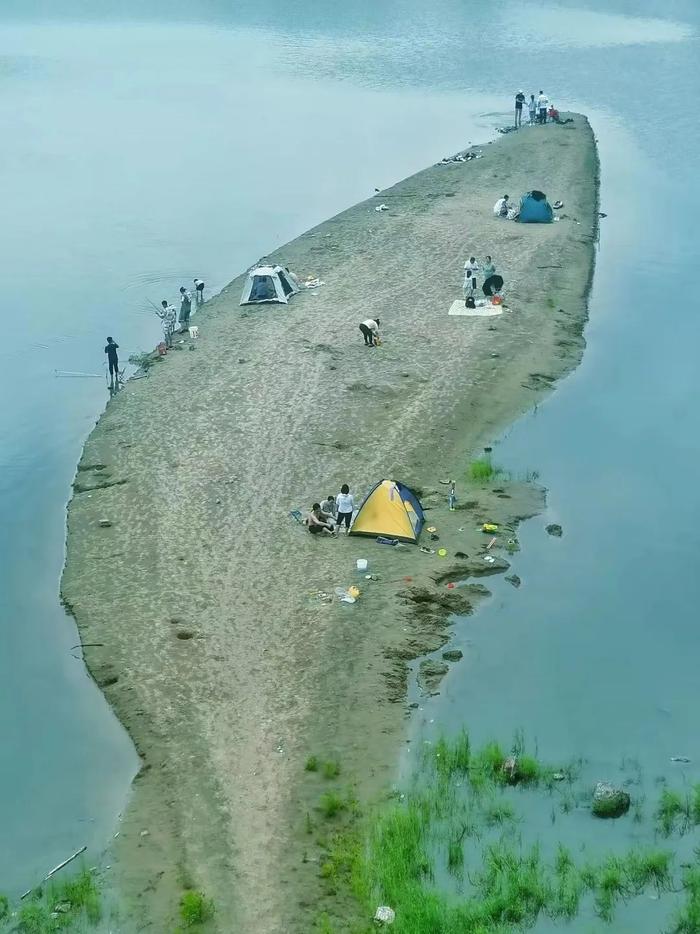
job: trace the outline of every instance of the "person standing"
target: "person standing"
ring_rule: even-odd
[[[522,125],[522,112],[525,101],[525,96],[522,90],[519,90],[515,97],[515,127],[518,128]]]
[[[337,530],[339,531],[344,523],[346,527],[346,534],[349,534],[354,507],[354,499],[347,484],[341,485],[341,491],[336,498],[337,515],[336,513]]]
[[[547,97],[541,89],[537,101],[537,105],[539,113],[539,123],[546,124],[547,120],[547,110],[549,102]]]
[[[479,270],[479,267],[475,257],[473,255],[464,265],[464,275],[463,290],[465,298],[473,294],[476,288],[477,282],[476,274]]]
[[[489,278],[495,274],[496,270],[495,266],[492,261],[492,257],[488,254],[485,259],[482,271],[484,282]]]
[[[359,328],[364,338],[364,342],[366,346],[375,346],[375,341],[379,336],[379,329],[380,321],[378,317],[377,319],[367,319],[360,324]]]
[[[529,115],[529,122],[531,126],[534,126],[536,122],[537,106],[535,99],[534,94],[530,94],[530,99],[528,103]]]
[[[200,305],[204,304],[203,293],[205,285],[204,281],[197,278],[193,279],[195,290],[196,304]]]
[[[175,307],[167,302],[167,300],[162,300],[161,304],[162,308],[161,312],[156,312],[162,321],[164,340],[168,348],[172,348],[173,336],[177,323],[177,313]]]
[[[179,317],[180,331],[183,332],[189,328],[189,321],[191,313],[192,295],[184,287],[180,287],[181,303]]]
[[[110,382],[114,385],[119,379],[119,368],[118,351],[119,345],[115,342],[111,336],[108,336],[106,345],[104,351],[107,356],[110,378]]]

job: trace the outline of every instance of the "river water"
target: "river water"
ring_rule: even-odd
[[[0,115],[6,128],[0,161],[5,220],[0,236],[7,324],[0,359],[5,406],[0,411],[0,626],[0,736],[0,890],[19,891],[85,842],[96,855],[108,841],[137,765],[134,750],[75,655],[76,631],[57,603],[66,503],[80,447],[107,399],[102,350],[108,333],[119,342],[123,357],[154,345],[160,330],[147,300],[174,299],[179,286],[199,275],[213,292],[270,249],[342,208],[472,141],[489,138],[517,88],[547,91],[560,108],[589,112],[600,141],[604,219],[584,364],[537,413],[516,425],[497,452],[508,468],[535,467],[550,490],[549,509],[566,531],[561,541],[545,537],[540,519],[525,525],[516,568],[525,583],[518,593],[500,585],[490,606],[458,630],[473,654],[446,682],[435,716],[444,723],[468,720],[482,733],[532,726],[541,744],[606,761],[632,750],[654,769],[679,752],[691,755],[693,714],[699,699],[694,633],[696,516],[696,321],[691,294],[697,258],[693,226],[699,207],[694,175],[697,161],[698,11],[691,0],[666,3],[662,20],[651,0],[546,4],[503,0],[491,3],[352,0],[331,13],[309,0],[225,3],[221,0],[121,3],[121,20],[108,19],[108,4],[64,1],[61,18],[42,0],[6,0],[0,13]],[[54,371],[95,374],[61,378]]]

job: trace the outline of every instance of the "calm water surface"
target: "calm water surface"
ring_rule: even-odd
[[[570,4],[440,2],[426,10],[413,0],[383,4],[351,2],[335,12],[300,0],[292,3],[241,3],[233,19],[226,3],[123,4],[124,22],[97,21],[100,6],[66,2],[59,20],[51,4],[6,2],[0,22],[0,115],[7,130],[0,162],[5,218],[0,240],[9,324],[0,356],[5,405],[0,413],[0,622],[3,640],[0,662],[0,827],[0,889],[19,890],[84,842],[97,854],[109,838],[137,764],[131,745],[71,650],[78,637],[56,601],[64,540],[64,508],[80,447],[106,400],[101,348],[112,333],[126,355],[154,345],[160,332],[147,300],[174,299],[178,286],[200,275],[214,291],[266,251],[334,212],[473,140],[486,139],[517,88],[546,89],[560,107],[588,111],[601,142],[604,220],[584,365],[538,412],[515,427],[498,452],[508,466],[536,467],[550,490],[550,511],[566,530],[562,541],[548,540],[538,519],[522,529],[523,550],[514,563],[525,584],[517,593],[499,585],[491,606],[458,630],[473,647],[446,685],[431,717],[451,723],[467,719],[484,734],[526,724],[544,747],[586,755],[604,765],[626,752],[661,770],[678,750],[692,756],[692,716],[699,699],[693,605],[697,602],[695,457],[698,320],[684,294],[698,262],[692,229],[699,208],[696,180],[699,13],[691,2],[667,3],[660,21],[654,3]],[[96,378],[56,378],[54,370],[94,373]]]

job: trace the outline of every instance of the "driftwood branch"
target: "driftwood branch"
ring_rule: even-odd
[[[69,857],[52,869],[44,878],[41,882],[46,882],[55,874],[70,863],[79,856],[86,851],[88,845],[84,845]]]
[[[104,647],[104,643],[79,643],[71,647],[70,651],[73,651],[78,648],[93,647]]]

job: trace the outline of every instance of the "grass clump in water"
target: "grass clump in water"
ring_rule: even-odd
[[[686,829],[690,814],[690,802],[679,793],[664,787],[662,792],[656,814],[658,824],[661,831],[665,836],[669,836],[674,830],[682,817],[681,831]]]
[[[444,737],[440,737],[434,746],[434,765],[439,777],[449,779],[454,775],[466,775],[469,771],[471,760],[471,751],[469,734],[463,729],[451,743]]]
[[[3,894],[0,894],[0,920],[4,919],[8,916],[9,912],[9,900],[7,896]]]
[[[204,896],[202,892],[194,890],[186,890],[182,895],[180,901],[180,917],[185,928],[190,928],[203,923],[210,919],[214,913],[214,907],[212,902]]]
[[[347,802],[342,796],[334,792],[329,792],[321,796],[319,803],[319,808],[324,817],[330,819],[347,809]]]
[[[468,470],[468,479],[476,483],[484,483],[496,478],[500,472],[500,468],[494,466],[490,457],[486,456],[482,456],[470,462]]]
[[[323,763],[322,770],[323,777],[330,780],[338,777],[341,771],[339,762],[335,760],[328,760]]]

